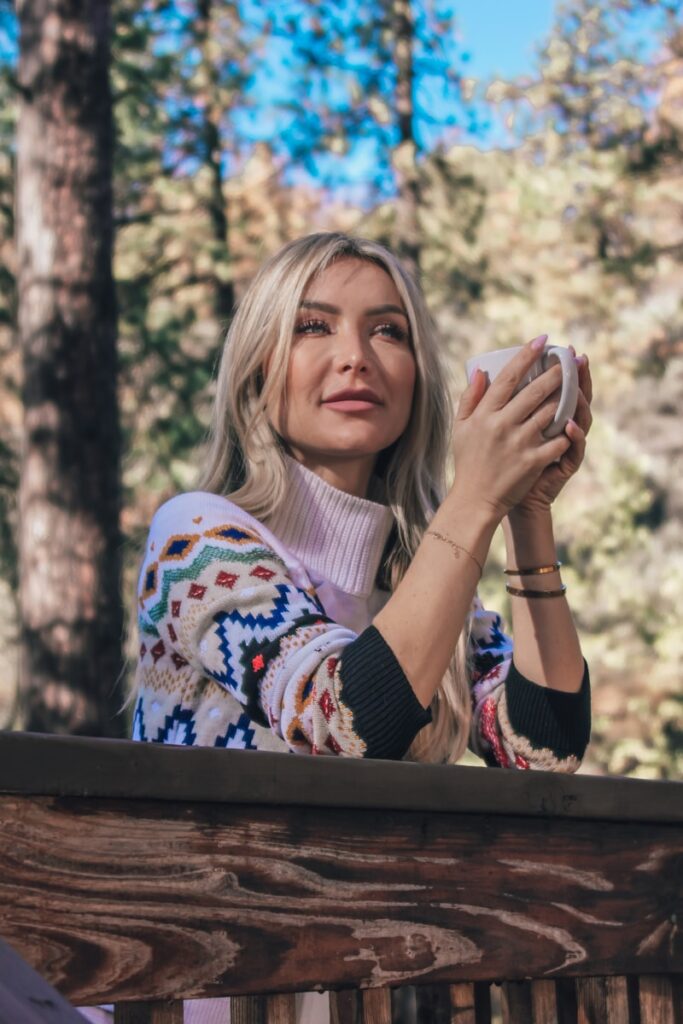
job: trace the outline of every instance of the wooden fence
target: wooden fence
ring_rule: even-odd
[[[429,1024],[486,1024],[491,1020],[490,985],[502,982],[502,1019],[510,1024],[683,1024],[683,784],[272,754],[10,733],[0,736],[0,938],[74,1006],[115,1003],[117,1024],[177,1024],[183,1020],[183,1000],[232,995],[232,1024],[294,1024],[294,991],[329,990],[334,1024],[392,1024],[405,1019],[400,986],[414,985],[420,1020]]]

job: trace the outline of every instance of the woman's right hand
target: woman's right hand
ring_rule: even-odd
[[[528,343],[504,368],[489,387],[485,373],[477,369],[461,398],[456,417],[453,436],[455,475],[451,494],[458,497],[458,503],[480,508],[498,523],[525,497],[545,468],[558,459],[567,451],[571,442],[565,433],[549,440],[542,433],[553,420],[557,406],[556,394],[561,386],[561,368],[557,363],[515,394],[520,383],[542,351],[547,337],[542,336]]]

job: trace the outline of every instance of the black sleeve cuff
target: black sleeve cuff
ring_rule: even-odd
[[[559,759],[569,756],[582,757],[589,741],[591,725],[591,705],[589,671],[585,662],[581,689],[573,694],[550,689],[530,681],[517,670],[513,661],[506,679],[506,698],[509,721],[516,734],[525,736],[534,749],[550,749]]]
[[[339,674],[342,685],[340,696],[353,713],[355,732],[366,744],[365,758],[402,759],[418,731],[431,720],[431,711],[422,707],[393,652],[377,629],[371,625],[344,649],[339,665]]]

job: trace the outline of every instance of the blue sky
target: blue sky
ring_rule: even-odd
[[[460,43],[469,54],[468,71],[475,78],[486,78],[496,76],[511,77],[531,73],[534,68],[536,47],[545,39],[552,25],[554,5],[552,0],[473,0],[458,0],[454,5],[457,12],[456,17]]]

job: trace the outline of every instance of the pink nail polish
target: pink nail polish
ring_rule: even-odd
[[[530,346],[533,350],[538,351],[542,350],[545,346],[548,339],[548,334],[542,334],[531,341]]]

